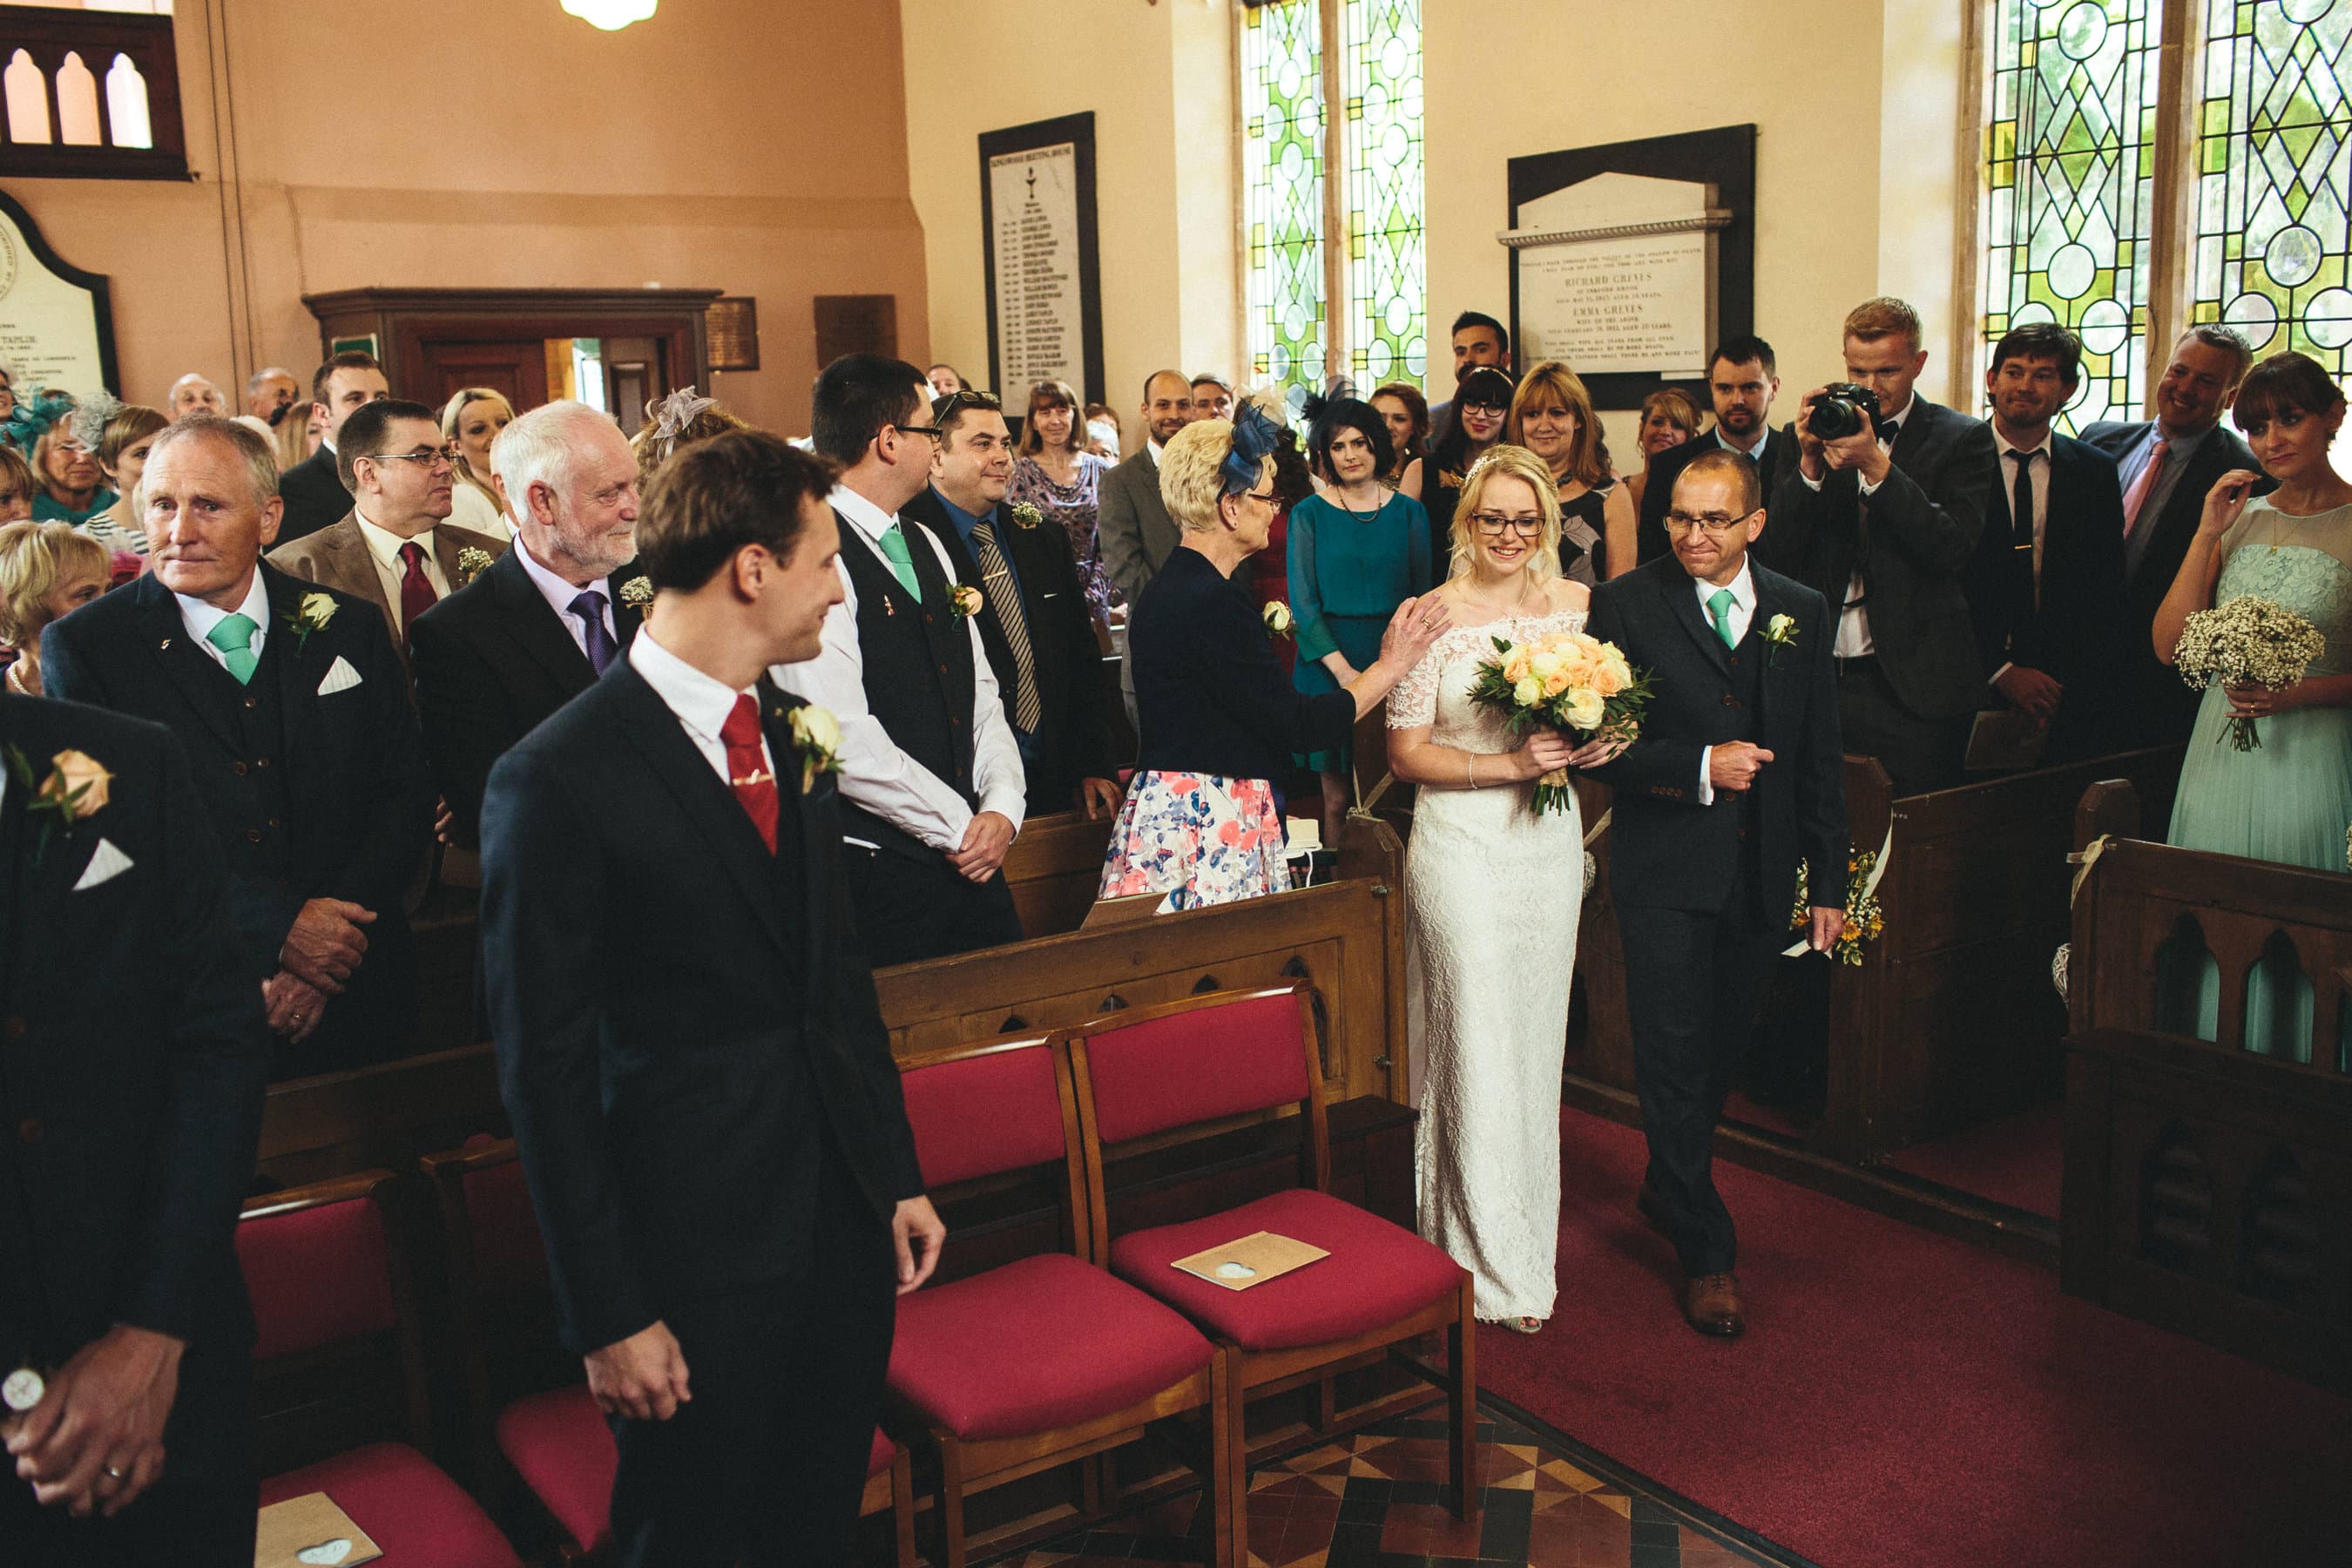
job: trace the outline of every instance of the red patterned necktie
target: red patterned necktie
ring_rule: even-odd
[[[400,591],[402,628],[404,634],[413,625],[415,619],[437,602],[437,594],[425,570],[425,549],[414,541],[402,545],[398,553],[403,563]]]
[[[740,694],[721,730],[730,786],[772,854],[776,850],[780,804],[776,782],[764,755],[756,700],[750,694]]]

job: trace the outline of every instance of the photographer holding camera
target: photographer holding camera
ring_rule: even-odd
[[[1840,610],[1835,642],[1842,730],[1848,752],[1877,757],[1899,795],[1925,793],[1959,783],[1971,719],[1983,700],[1984,685],[1962,574],[1975,553],[1999,469],[1990,426],[1915,395],[1914,385],[1927,361],[1916,311],[1900,300],[1881,297],[1855,308],[1843,324],[1847,381],[1809,391],[1795,424],[1800,460],[1780,480],[1757,552],[1768,564],[1822,593]]]

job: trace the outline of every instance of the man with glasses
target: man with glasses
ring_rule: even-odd
[[[1756,466],[1741,453],[1712,452],[1695,458],[1676,481],[1666,520],[1674,552],[1597,588],[1588,629],[1653,676],[1656,689],[1635,742],[1591,773],[1613,788],[1611,882],[1626,963],[1628,1008],[1649,1162],[1637,1208],[1674,1245],[1685,1276],[1680,1308],[1691,1328],[1728,1338],[1744,1328],[1734,1226],[1711,1177],[1711,1138],[1748,1037],[1775,952],[1788,941],[1789,897],[1801,863],[1812,891],[1807,942],[1828,952],[1843,929],[1847,845],[1833,621],[1822,595],[1756,563],[1748,549],[1767,525]]]
[[[907,362],[863,353],[842,357],[822,370],[813,393],[812,443],[843,469],[830,498],[842,533],[838,564],[845,597],[827,614],[817,657],[772,670],[776,684],[834,714],[843,735],[838,753],[845,871],[867,953],[877,968],[1019,941],[1023,932],[1000,867],[1025,816],[1025,777],[1017,743],[976,620],[960,609],[953,590],[966,584],[942,541],[901,510],[928,486],[940,437],[922,374]]]
[[[42,672],[48,695],[157,721],[180,737],[193,765],[196,794],[228,857],[228,909],[278,1043],[273,1079],[353,1068],[393,1058],[408,1047],[415,1019],[415,965],[402,906],[430,841],[433,794],[406,682],[380,615],[367,603],[287,575],[259,559],[280,521],[277,467],[268,443],[236,422],[197,416],[156,435],[141,483],[151,570],[129,586],[50,625],[44,637]]]
[[[375,604],[383,615],[395,648],[407,667],[409,629],[419,616],[472,575],[461,560],[470,550],[494,560],[507,552],[507,542],[446,523],[452,510],[455,479],[452,454],[445,448],[436,417],[420,404],[381,399],[355,410],[343,426],[336,454],[340,476],[353,496],[353,509],[342,520],[320,531],[275,549],[267,556],[271,566]]]

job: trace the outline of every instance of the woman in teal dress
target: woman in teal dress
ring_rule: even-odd
[[[2302,353],[2282,352],[2254,368],[2237,395],[2232,416],[2264,469],[2280,487],[2267,498],[2250,496],[2260,475],[2242,468],[2224,475],[2208,495],[2197,534],[2153,625],[2157,655],[2169,664],[2189,616],[2248,595],[2267,598],[2305,617],[2323,635],[2326,647],[2299,682],[2278,691],[2254,688],[2207,689],[2188,748],[2168,840],[2175,846],[2339,872],[2347,869],[2347,831],[2352,825],[2352,485],[2332,468],[2327,453],[2346,414],[2346,399],[2322,367]],[[2313,994],[2309,979],[2283,955],[2260,963],[2249,978],[2245,1037],[2250,1049],[2307,1063],[2312,1059]],[[2168,964],[2160,987],[2159,1023],[2179,1032],[2217,1038],[2219,975],[2200,952],[2196,972]],[[2257,721],[2259,747],[2241,752],[2226,738],[2233,715]],[[2336,1049],[2352,1051],[2352,1019],[2347,1019]]]
[[[1385,419],[1370,405],[1349,397],[1310,409],[1309,459],[1327,489],[1296,503],[1287,523],[1288,579],[1297,648],[1293,679],[1297,690],[1311,697],[1349,686],[1378,658],[1383,631],[1399,605],[1433,586],[1430,527],[1422,503],[1382,484],[1395,459]],[[1327,833],[1335,832],[1351,801],[1346,752],[1320,752],[1303,759],[1321,778]]]

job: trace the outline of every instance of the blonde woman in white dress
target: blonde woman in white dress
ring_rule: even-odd
[[[1396,777],[1419,785],[1405,871],[1409,914],[1423,984],[1427,1064],[1415,1149],[1422,1232],[1475,1274],[1477,1317],[1530,1334],[1553,1312],[1559,1189],[1559,1097],[1573,951],[1584,883],[1580,813],[1536,813],[1532,782],[1556,767],[1593,765],[1614,752],[1599,742],[1579,747],[1554,731],[1513,737],[1502,718],[1471,701],[1477,664],[1495,656],[1494,638],[1519,641],[1584,626],[1590,591],[1559,574],[1560,511],[1548,466],[1525,447],[1497,445],[1467,475],[1452,524],[1452,576],[1434,595],[1453,622],[1388,699],[1389,761]]]

